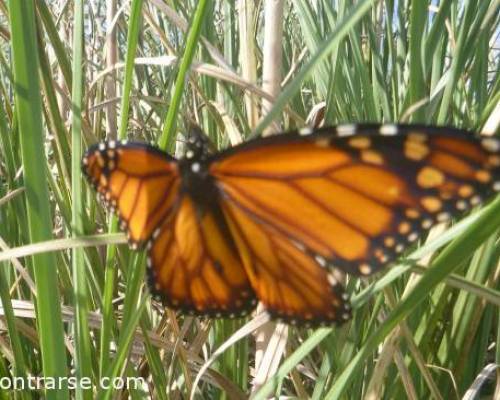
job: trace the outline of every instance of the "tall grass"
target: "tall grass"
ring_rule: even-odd
[[[195,398],[297,397],[302,398],[460,398],[473,395],[500,396],[494,370],[500,364],[499,339],[500,273],[499,254],[500,198],[450,226],[436,227],[425,241],[408,251],[407,257],[429,268],[404,262],[370,279],[349,279],[347,287],[353,298],[354,317],[340,328],[311,329],[266,325],[266,318],[253,316],[245,320],[209,320],[178,315],[151,300],[144,284],[144,253],[129,251],[113,217],[106,212],[81,177],[79,162],[84,147],[104,138],[130,138],[155,142],[181,156],[187,123],[195,119],[221,149],[254,135],[303,126],[313,107],[328,125],[343,122],[398,121],[446,124],[495,134],[500,124],[499,1],[348,1],[300,0],[264,2],[132,0],[53,2],[11,0],[8,4],[0,1],[0,12],[8,29],[0,29],[0,320],[0,398]],[[57,390],[50,387],[16,391],[7,387],[7,377],[86,377],[93,385],[74,389],[68,380]],[[103,377],[129,379],[129,386],[112,389],[98,384]],[[252,332],[265,332],[258,345]],[[481,383],[481,373],[490,373],[491,379]]]

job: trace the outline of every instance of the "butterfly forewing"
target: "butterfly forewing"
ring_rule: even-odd
[[[216,156],[210,168],[226,201],[237,205],[243,212],[303,247],[307,251],[350,273],[369,275],[390,262],[434,224],[478,204],[500,186],[500,161],[498,140],[491,138],[480,139],[460,130],[409,126],[365,126],[349,130],[356,135],[339,136],[343,127],[321,129],[305,137],[297,133],[253,141]]]
[[[136,143],[132,144],[125,144],[114,142],[108,142],[90,147],[83,159],[83,170],[102,198],[111,208],[117,210],[123,227],[127,230],[128,238],[133,245],[143,245],[151,236],[156,227],[164,221],[173,208],[175,203],[178,199],[180,179],[176,160],[166,154],[150,146]]]

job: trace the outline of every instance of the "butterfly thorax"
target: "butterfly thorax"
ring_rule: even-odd
[[[209,155],[207,145],[204,141],[196,140],[188,143],[188,149],[184,158],[179,161],[179,165],[181,177],[181,188],[182,192],[190,196],[199,211],[204,212],[207,208],[212,209],[217,206],[218,198],[219,194],[214,179],[209,172],[209,164],[207,160]]]

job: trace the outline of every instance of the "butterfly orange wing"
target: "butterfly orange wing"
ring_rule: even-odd
[[[263,224],[236,205],[227,201],[224,205],[224,212],[227,219],[241,255],[252,286],[256,293],[258,298],[264,305],[273,318],[279,319],[293,324],[314,325],[325,323],[341,323],[351,318],[351,310],[342,286],[335,274],[326,268],[319,267],[315,259],[306,253],[294,243],[267,224]]]
[[[83,159],[83,171],[107,205],[118,212],[122,227],[126,229],[129,240],[132,245],[142,245],[149,239],[154,231],[173,209],[178,197],[180,178],[176,160],[152,146],[136,143],[123,144],[116,142],[106,142],[90,147]]]
[[[392,261],[435,223],[446,219],[479,203],[494,190],[499,190],[500,168],[499,141],[493,138],[479,139],[459,130],[410,126],[368,126],[359,127],[347,126],[321,129],[311,135],[303,136],[297,133],[257,140],[226,151],[213,159],[210,169],[222,194],[224,209],[239,248],[256,294],[273,313],[289,321],[338,321],[348,313],[337,281],[328,278],[323,268],[328,265],[339,267],[349,273],[369,275]],[[314,292],[323,293],[324,302],[315,304],[309,297],[311,289],[302,279],[302,285],[291,283],[304,270],[314,277]],[[280,297],[276,293],[281,284],[284,288]],[[265,253],[266,246],[273,251]]]
[[[170,306],[185,312],[218,317],[223,316],[234,317],[244,315],[255,308],[256,300],[238,252],[232,240],[220,211],[214,210],[206,210],[202,213],[198,212],[192,200],[187,196],[183,196],[175,213],[161,227],[155,234],[154,240],[148,246],[148,265],[150,272],[150,284],[154,294]]]
[[[180,188],[181,182],[177,161],[158,149],[144,144],[106,142],[91,147],[83,159],[83,170],[102,198],[112,209],[116,209],[132,245],[141,245],[147,242],[149,281],[154,295],[173,308],[202,315],[240,317],[255,307],[255,296],[225,223],[219,211],[207,209],[204,213],[198,213],[190,199],[182,194]]]

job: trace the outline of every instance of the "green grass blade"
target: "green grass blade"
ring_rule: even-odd
[[[158,142],[159,147],[163,149],[169,149],[173,142],[174,138],[176,122],[178,117],[178,113],[185,85],[187,75],[195,53],[200,35],[202,24],[209,0],[200,0],[197,4],[196,8],[184,45],[185,50],[180,61],[179,69],[175,84],[174,92],[165,119],[163,130]]]
[[[82,119],[83,75],[83,1],[75,0],[74,7],[73,52],[73,65],[72,74],[73,78],[72,93],[72,157],[71,161],[72,179],[72,236],[77,237],[83,233],[83,225],[82,216],[83,212],[82,197],[82,175],[81,171],[82,141],[81,135],[82,127]],[[85,267],[83,248],[75,248],[72,252],[72,259],[73,281],[75,292],[76,324],[75,345],[75,362],[76,378],[80,381],[84,378],[90,378],[92,374],[91,359],[92,353],[88,319],[87,320],[88,310],[87,277]],[[92,388],[84,390],[80,384],[76,388],[76,398],[92,400]]]
[[[410,28],[410,64],[409,93],[410,107],[415,104],[424,99],[425,95],[425,85],[423,73],[422,50],[422,40],[428,16],[427,12],[428,6],[428,1],[419,1],[411,3]],[[412,115],[411,122],[418,122],[425,123],[425,116],[423,108],[419,107]]]
[[[472,26],[472,21],[475,15],[478,5],[473,1],[465,2],[465,7],[464,14],[460,21],[460,26],[456,46],[455,46],[448,77],[444,91],[437,119],[437,124],[444,124],[450,121],[450,109],[453,98],[453,94],[456,89],[457,82],[460,78],[460,74],[463,68],[466,57],[464,51],[467,37]]]
[[[127,41],[127,48],[125,68],[125,73],[121,106],[121,114],[118,138],[122,140],[126,139],[127,135],[128,120],[130,104],[130,97],[132,89],[132,80],[134,68],[134,63],[139,35],[141,16],[141,11],[143,3],[143,0],[133,0],[131,7],[131,13],[129,23]]]
[[[61,39],[50,13],[49,8],[46,1],[36,2],[36,6],[46,31],[48,37],[56,55],[56,58],[61,69],[62,74],[68,87],[72,87],[71,63],[66,50],[65,45]]]
[[[21,149],[23,159],[30,241],[34,243],[51,238],[52,225],[48,191],[45,181],[46,159],[44,155],[42,119],[38,64],[33,1],[9,1],[15,84],[15,97],[21,140]],[[34,256],[32,260],[37,288],[37,311],[38,329],[43,366],[43,374],[47,377],[66,377],[68,372],[67,368],[64,338],[55,258],[49,253]],[[64,385],[59,389],[46,389],[46,399],[68,399],[68,389]]]

